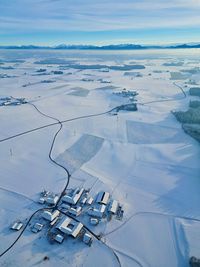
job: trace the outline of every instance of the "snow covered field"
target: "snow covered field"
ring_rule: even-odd
[[[122,221],[114,220],[94,229],[86,222],[97,234],[101,233],[103,242],[95,240],[90,248],[77,240],[67,240],[62,244],[51,244],[47,241],[44,230],[35,235],[27,228],[11,249],[0,258],[0,266],[6,267],[53,266],[77,266],[92,267],[96,266],[149,267],[189,267],[190,256],[200,257],[200,148],[199,143],[186,134],[171,112],[175,110],[187,110],[190,100],[197,99],[189,94],[190,85],[200,86],[199,50],[182,50],[114,51],[84,51],[0,50],[0,98],[9,96],[26,99],[27,104],[0,107],[0,256],[14,241],[21,232],[13,232],[8,228],[18,218],[25,223],[33,213],[42,207],[37,202],[40,192],[44,189],[60,194],[66,183],[66,173],[51,161],[49,155],[53,139],[57,133],[51,155],[58,163],[67,167],[71,175],[68,188],[76,186],[92,187],[91,191],[94,196],[99,190],[107,190],[122,204],[125,211]],[[138,92],[137,101],[138,112],[119,111],[117,115],[107,112],[123,104],[130,103],[130,99],[112,93],[125,89]],[[63,124],[59,133],[60,120]]]

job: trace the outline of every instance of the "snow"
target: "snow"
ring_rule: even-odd
[[[89,216],[82,221],[97,234],[102,234],[102,241],[94,239],[90,248],[81,241],[68,238],[61,243],[50,244],[46,238],[47,225],[38,234],[32,234],[29,226],[15,245],[0,260],[0,266],[83,266],[87,267],[100,266],[119,266],[119,260],[122,266],[179,267],[189,267],[189,256],[200,257],[200,210],[199,206],[200,200],[199,187],[200,167],[199,163],[200,153],[199,143],[186,134],[171,112],[175,110],[187,110],[189,101],[194,99],[189,93],[190,84],[192,80],[200,83],[199,72],[189,71],[198,67],[200,57],[195,50],[128,51],[113,52],[103,51],[24,51],[21,56],[13,51],[0,51],[1,61],[12,68],[2,70],[11,78],[1,78],[1,95],[23,98],[34,103],[41,112],[65,122],[55,141],[52,153],[52,158],[69,169],[71,176],[68,188],[82,187],[91,188],[90,195],[93,199],[99,191],[106,191],[124,207],[124,218],[120,221],[113,219],[109,222],[101,222],[96,226],[90,225]],[[65,186],[67,179],[65,171],[51,162],[48,156],[53,138],[61,125],[57,124],[0,142],[0,165],[1,169],[0,184],[0,254],[18,237],[18,233],[8,229],[17,219],[25,223],[32,213],[42,207],[38,202],[40,197],[39,193],[44,189],[59,194]],[[48,118],[38,113],[34,107],[28,104],[0,107],[0,140],[22,132],[50,124],[55,123],[55,119]],[[117,97],[114,93],[124,89],[138,92],[137,101],[138,111],[134,112],[121,111],[115,116],[103,113],[118,105],[124,104],[128,99]],[[40,66],[46,70],[45,80],[54,80],[54,83],[42,83],[44,76],[35,75]],[[127,69],[134,69],[137,66],[146,66],[139,69],[140,77],[133,70],[127,74]],[[54,72],[62,69],[63,74],[54,76]],[[109,68],[109,72],[102,72],[101,66]],[[34,216],[32,223],[38,222],[39,215]],[[104,86],[101,81],[110,81],[109,85]],[[185,89],[186,97],[177,85]],[[16,64],[16,59],[24,59]]]

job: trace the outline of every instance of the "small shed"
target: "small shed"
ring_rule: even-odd
[[[32,232],[36,233],[42,230],[42,229],[44,225],[39,223],[35,223],[32,229],[31,228]]]
[[[92,241],[92,236],[90,234],[86,233],[85,233],[83,237],[83,242],[88,245],[91,245]]]
[[[39,201],[37,202],[40,204],[44,204],[46,200],[45,199],[44,197],[40,197]]]
[[[116,214],[116,213],[118,209],[119,204],[118,201],[114,200],[112,200],[109,205],[108,210],[110,213],[115,214]]]
[[[99,222],[100,221],[96,218],[92,218],[91,217],[90,222],[92,225],[97,225]]]
[[[59,243],[62,243],[64,239],[64,236],[60,235],[62,234],[57,234],[54,239],[56,241]]]
[[[94,199],[91,197],[90,196],[87,200],[87,204],[90,205],[93,203]]]

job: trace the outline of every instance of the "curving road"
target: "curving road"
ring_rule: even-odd
[[[186,98],[187,96],[185,92],[182,87],[174,82],[173,81],[173,85],[174,85],[181,91],[182,95],[183,96],[178,99],[170,98],[158,100],[154,100],[147,102],[141,103],[139,103],[137,104],[144,105],[155,103],[168,102],[170,102],[180,100],[182,100]]]
[[[69,122],[82,119],[86,119],[87,118],[101,116],[109,113],[117,109],[120,106],[117,106],[105,112],[93,114],[86,115],[72,118],[73,119],[68,119],[53,123],[48,124],[38,127],[22,132],[5,138],[1,139],[0,138],[0,143],[3,142],[28,134],[33,132],[38,131],[42,129],[54,126],[59,124],[63,124]],[[48,115],[47,116],[48,118]]]

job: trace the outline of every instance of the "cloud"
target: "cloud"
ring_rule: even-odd
[[[86,32],[120,30],[149,29],[158,28],[162,29],[169,28],[187,28],[200,26],[200,0],[172,0],[168,1],[162,0],[105,0],[0,0],[0,32],[6,35],[21,33],[25,33],[29,34],[37,32],[68,32],[73,31]]]

